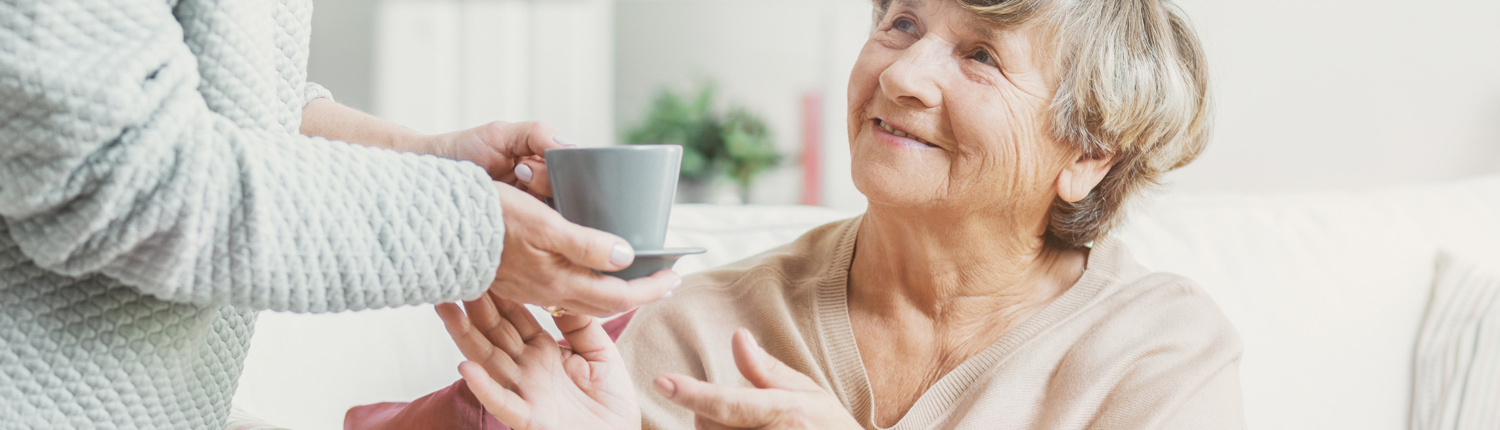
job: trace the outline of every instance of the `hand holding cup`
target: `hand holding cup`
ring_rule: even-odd
[[[570,312],[601,316],[619,313],[662,298],[682,281],[677,274],[663,269],[651,276],[628,281],[594,272],[623,270],[633,264],[635,251],[628,242],[612,234],[573,224],[532,196],[507,184],[494,183],[500,194],[506,232],[500,266],[490,290],[501,296],[517,302],[564,308]]]

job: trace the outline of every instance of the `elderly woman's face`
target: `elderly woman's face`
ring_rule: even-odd
[[[855,184],[875,204],[944,209],[1015,207],[1045,210],[1057,194],[1053,185],[1060,169],[1077,154],[1052,139],[1046,115],[1058,81],[1038,43],[1041,32],[1033,26],[1004,27],[986,20],[950,0],[894,0],[866,43],[853,70],[849,90],[849,127]]]

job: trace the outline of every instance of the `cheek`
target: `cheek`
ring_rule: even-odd
[[[865,110],[872,100],[877,89],[880,73],[884,68],[873,51],[878,48],[872,39],[865,44],[850,74],[847,92],[847,117],[848,137],[852,143],[862,127],[866,117]]]
[[[950,116],[958,140],[972,143],[966,146],[961,163],[956,163],[953,176],[967,179],[962,186],[969,189],[967,194],[975,193],[1008,199],[1012,199],[1037,192],[1050,184],[1055,177],[1055,167],[1048,164],[1052,154],[1046,150],[1052,141],[1037,107],[1020,100],[1013,100],[1001,94],[970,92],[950,102],[972,108],[952,111]]]

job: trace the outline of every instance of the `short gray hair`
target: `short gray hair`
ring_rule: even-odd
[[[1047,46],[1055,49],[1055,65],[1061,80],[1049,108],[1054,137],[1074,146],[1090,157],[1113,157],[1114,165],[1095,189],[1079,202],[1053,201],[1046,239],[1057,246],[1080,247],[1106,234],[1123,220],[1126,202],[1158,183],[1162,174],[1191,163],[1205,147],[1211,131],[1211,102],[1206,60],[1199,40],[1180,9],[1166,0],[953,0],[982,17],[1002,25],[1014,25],[1039,20],[1051,34]],[[891,0],[874,0],[876,20],[882,17]]]

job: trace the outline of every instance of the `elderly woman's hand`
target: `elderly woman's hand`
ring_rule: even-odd
[[[467,315],[451,302],[436,307],[449,333],[469,361],[461,364],[459,370],[470,389],[489,412],[500,421],[518,430],[569,429],[640,429],[641,416],[628,370],[614,344],[596,319],[578,315],[565,315],[554,319],[572,349],[560,347],[523,306],[492,294],[487,294],[478,300],[464,303]]]
[[[844,408],[840,401],[807,376],[789,367],[763,350],[748,330],[741,328],[734,334],[732,343],[735,361],[742,375],[757,388],[729,387],[707,383],[681,374],[660,375],[653,384],[658,393],[672,401],[693,411],[696,415],[695,424],[698,429],[858,429],[862,428]]]
[[[505,229],[501,263],[489,291],[518,302],[560,307],[570,312],[601,316],[619,313],[662,298],[680,283],[680,276],[666,269],[651,276],[627,282],[615,277],[599,274],[593,270],[610,272],[622,270],[632,264],[635,253],[626,240],[612,234],[571,223],[540,201],[506,184],[494,183],[500,194]]]

